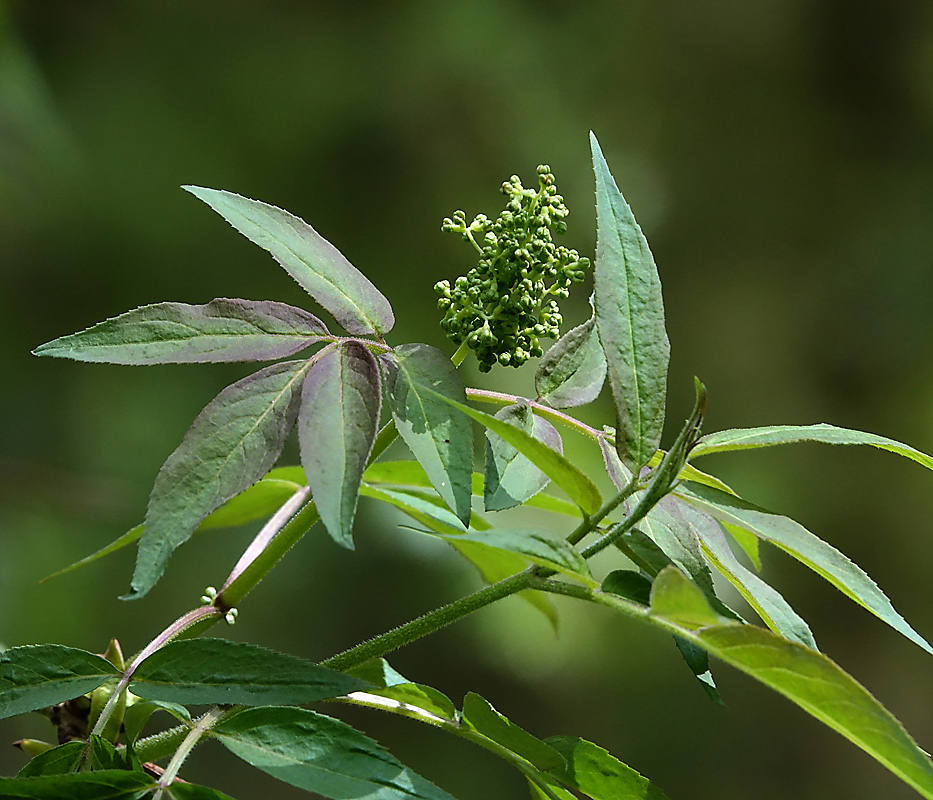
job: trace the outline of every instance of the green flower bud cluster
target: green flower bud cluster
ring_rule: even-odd
[[[477,355],[481,371],[488,372],[494,364],[519,367],[530,358],[543,355],[540,338],[557,339],[562,319],[557,300],[568,296],[571,284],[581,282],[589,262],[574,250],[555,246],[552,236],[566,232],[568,210],[557,190],[549,166],[538,166],[538,190],[524,188],[518,176],[513,176],[501,186],[508,199],[506,208],[494,222],[481,213],[468,225],[464,211],[459,210],[443,221],[442,230],[461,234],[481,254],[477,266],[451,284],[447,280],[438,282],[434,288],[441,296],[437,305],[446,314],[440,324],[450,339],[459,345],[465,342]]]

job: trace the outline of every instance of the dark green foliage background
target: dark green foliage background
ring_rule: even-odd
[[[664,284],[672,351],[670,413],[680,421],[690,408],[694,373],[711,389],[706,428],[824,421],[883,434],[933,452],[933,8],[921,0],[643,2],[627,0],[325,3],[321,2],[43,2],[0,3],[0,643],[55,642],[102,651],[113,634],[132,652],[225,575],[248,540],[248,531],[200,535],[174,557],[165,580],[140,603],[120,603],[133,567],[129,552],[45,586],[38,578],[102,545],[141,520],[154,474],[205,402],[249,370],[236,366],[124,368],[34,359],[31,348],[141,304],[169,300],[203,303],[216,296],[285,300],[318,311],[274,262],[177,187],[184,183],[223,188],[279,205],[307,219],[390,297],[399,320],[390,340],[442,343],[432,284],[468,269],[471,253],[438,229],[454,208],[497,214],[499,184],[515,171],[528,183],[538,162],[550,163],[572,211],[565,243],[592,258],[595,226],[587,131],[592,128],[652,245]],[[554,644],[544,621],[514,599],[395,655],[395,668],[456,698],[474,689],[533,733],[581,735],[603,745],[678,798],[908,798],[914,794],[866,756],[780,698],[725,669],[716,674],[729,708],[710,704],[664,636],[591,609],[565,608],[565,633]],[[933,488],[924,469],[879,452],[812,447],[715,457],[701,464],[762,505],[794,516],[864,566],[922,635],[932,635]],[[319,660],[477,585],[475,576],[440,545],[404,531],[363,500],[354,555],[339,549],[317,528],[247,601],[232,636]],[[928,656],[801,568],[766,548],[766,572],[812,627],[822,648],[876,693],[928,750],[933,746],[933,673]],[[412,767],[464,800],[526,796],[518,776],[480,751],[404,721],[355,711],[351,718]],[[222,748],[206,745],[184,773],[245,800],[270,792],[270,780],[238,766]],[[532,375],[499,369],[483,380],[491,387],[530,393]],[[0,741],[50,732],[39,717],[4,721]],[[598,455],[567,439],[566,450],[595,474]],[[0,772],[16,771],[24,758],[3,745]],[[565,324],[586,318],[585,292],[578,292]],[[584,413],[591,422],[610,422],[605,398]],[[283,786],[277,797],[304,796]]]

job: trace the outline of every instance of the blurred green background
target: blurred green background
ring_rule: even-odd
[[[694,373],[710,387],[708,430],[759,424],[828,422],[880,433],[933,452],[933,6],[923,0],[711,0],[701,3],[630,0],[400,0],[396,2],[42,2],[0,3],[0,643],[58,642],[101,652],[112,635],[133,652],[225,575],[251,534],[244,530],[199,536],[174,556],[165,579],[144,601],[121,603],[133,565],[131,551],[42,586],[39,578],[101,546],[141,520],[152,479],[201,407],[249,365],[133,369],[34,359],[31,348],[138,305],[166,300],[202,303],[216,296],[277,299],[309,307],[309,300],[273,261],[178,186],[187,183],[227,189],[282,206],[307,219],[388,295],[399,317],[391,342],[424,341],[444,348],[431,285],[469,269],[472,254],[438,225],[454,208],[497,213],[499,184],[515,171],[531,182],[537,163],[551,163],[572,212],[567,243],[592,256],[595,226],[587,131],[593,129],[652,246],[664,283],[672,348],[668,437],[690,409]],[[710,704],[667,637],[610,614],[564,604],[560,638],[518,601],[508,601],[394,655],[395,668],[460,700],[471,689],[537,735],[572,734],[595,740],[678,798],[909,798],[915,795],[868,757],[785,701],[724,667],[715,672],[728,708]],[[702,463],[754,502],[795,517],[865,567],[922,635],[932,637],[933,475],[890,454],[810,446],[712,458]],[[221,633],[319,660],[478,586],[472,568],[364,502],[358,520],[356,553],[340,550],[316,528],[243,605],[238,625]],[[933,748],[933,660],[801,567],[769,549],[764,571],[812,626],[822,649],[866,684],[928,749]],[[370,712],[346,715],[413,767],[463,800],[528,796],[519,776],[486,753],[417,725]],[[219,745],[206,744],[183,772],[240,798],[305,796],[241,765]],[[0,742],[51,732],[38,716],[0,722]],[[531,375],[500,369],[473,382],[529,393]],[[594,474],[600,462],[592,449],[569,439],[567,448]],[[25,757],[3,743],[0,773],[18,770]],[[584,412],[595,425],[612,421],[606,396]],[[564,319],[583,319],[586,292],[580,290]]]

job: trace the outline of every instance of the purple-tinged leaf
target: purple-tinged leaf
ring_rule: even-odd
[[[664,309],[658,272],[647,242],[628,205],[616,185],[595,136],[590,134],[597,195],[597,249],[594,271],[595,313],[599,335],[606,357],[609,380],[618,416],[616,447],[626,467],[637,473],[657,451],[664,421],[667,376],[670,348],[664,322]]]
[[[621,491],[625,489],[633,477],[632,473],[625,467],[618,455],[613,444],[603,435],[599,435],[598,440],[607,474],[617,489]]]
[[[555,408],[567,408],[585,405],[596,399],[604,383],[607,371],[606,359],[598,336],[595,313],[590,319],[564,334],[544,355],[538,365],[535,376],[535,386],[539,401]]]
[[[362,344],[353,341],[343,343],[320,358],[310,369],[304,383],[298,426],[302,462],[317,509],[328,532],[337,543],[352,549],[353,542],[351,531],[356,511],[361,481],[377,432],[381,411],[381,381],[378,363],[370,351]]]
[[[486,511],[497,511],[520,505],[545,488],[551,480],[513,446],[491,431],[487,430],[484,491],[484,503]],[[561,437],[555,427],[548,421],[534,414],[530,406],[523,403],[505,407],[495,414],[496,418],[504,421],[522,430],[558,453],[563,453]]]
[[[37,348],[34,355],[61,357],[80,361],[135,365],[273,360],[289,356],[322,339],[332,338],[321,320],[309,312],[278,302],[217,298],[204,305],[192,305],[170,302],[144,306],[97,324],[86,330],[56,339]]]
[[[282,209],[229,192],[185,185],[183,188],[196,196],[222,216],[237,230],[256,244],[270,252],[283,268],[349,332],[354,335],[385,334],[394,326],[394,317],[390,304],[374,285],[333,246],[304,221]]]
[[[125,599],[136,599],[146,594],[159,579],[172,552],[190,537],[207,515],[258,480],[271,469],[280,454],[297,416],[301,384],[311,362],[293,361],[271,365],[226,388],[202,410],[178,447],[168,458],[157,476],[150,498],[130,593]]]
[[[463,403],[467,400],[462,379],[450,361],[440,350],[423,344],[403,345],[379,357],[386,370],[386,386],[389,400],[398,431],[427,475],[436,490],[461,521],[468,523],[471,511],[471,502],[473,449],[472,428],[469,420],[442,399],[449,398]]]

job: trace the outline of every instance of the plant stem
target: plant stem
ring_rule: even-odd
[[[459,367],[469,353],[470,348],[466,341],[463,341],[457,350],[451,358],[451,360],[455,367]]]
[[[507,405],[522,402],[534,408],[538,415],[552,420],[595,439],[605,435],[601,432],[567,414],[532,400],[514,395],[486,390],[467,388],[466,393],[468,398],[482,402],[486,402],[501,405]]]
[[[489,604],[527,588],[534,576],[530,569],[490,585],[465,597],[436,609],[392,630],[321,662],[323,666],[338,670],[343,670],[382,656],[452,623]]]
[[[194,625],[212,617],[216,621],[223,617],[224,612],[214,606],[202,606],[186,613],[171,624],[157,636],[138,654],[134,657],[117,683],[102,711],[92,731],[92,735],[101,735],[120,695],[130,682],[135,671],[142,662],[150,655]]]
[[[319,519],[319,515],[313,501],[306,504],[292,517],[281,528],[270,540],[264,548],[239,575],[229,578],[223,589],[214,602],[221,607],[234,608],[253,589],[272,568]]]
[[[165,789],[172,784],[186,758],[197,744],[206,731],[215,725],[229,711],[219,707],[215,707],[198,719],[178,748],[175,752],[158,783],[159,788],[155,795],[153,800],[160,800]]]

